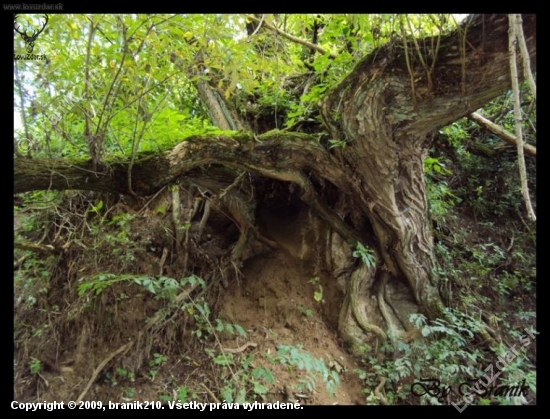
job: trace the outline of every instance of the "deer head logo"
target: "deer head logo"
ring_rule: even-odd
[[[21,35],[22,39],[24,40],[26,45],[26,49],[29,54],[33,52],[35,42],[38,37],[43,31],[48,23],[49,17],[46,13],[44,16],[45,20],[42,26],[39,30],[33,31],[32,35],[29,35],[26,30],[23,32],[21,31],[17,21],[18,14],[14,14],[14,30]]]

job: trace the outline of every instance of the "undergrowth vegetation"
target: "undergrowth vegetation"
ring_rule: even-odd
[[[227,403],[242,403],[271,400],[282,391],[274,369],[285,370],[287,399],[294,393],[306,397],[322,385],[332,395],[339,384],[339,374],[321,359],[316,357],[299,345],[280,343],[275,353],[265,349],[262,353],[250,354],[246,345],[240,350],[225,348],[225,341],[244,342],[249,334],[241,325],[219,318],[214,308],[217,285],[197,275],[181,277],[151,274],[159,269],[158,258],[165,244],[159,241],[167,233],[162,218],[168,216],[163,203],[141,212],[104,197],[92,197],[86,194],[69,192],[31,194],[25,197],[21,208],[15,207],[17,225],[15,275],[16,313],[15,344],[18,349],[15,364],[22,398],[30,388],[50,386],[43,373],[63,369],[78,374],[71,366],[58,366],[51,349],[62,347],[77,358],[90,356],[90,362],[100,362],[88,352],[89,345],[125,344],[127,338],[135,339],[134,353],[124,362],[114,362],[99,376],[99,382],[127,401],[139,399],[139,387],[146,383],[159,383],[155,397],[160,400],[185,403],[194,400],[205,400],[205,392],[216,400],[211,388]],[[174,364],[184,365],[184,371],[208,375],[214,382],[198,387],[173,377],[170,371]],[[53,255],[53,246],[41,245],[46,238],[67,250],[61,254]],[[157,224],[150,223],[153,214],[161,218]],[[139,228],[145,220],[149,221],[146,231]],[[314,312],[302,307],[305,316]],[[263,359],[260,365],[254,361],[259,357]],[[161,385],[159,376],[165,377]]]

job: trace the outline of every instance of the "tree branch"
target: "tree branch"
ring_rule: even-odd
[[[517,35],[517,21],[522,17],[514,14],[509,14],[509,55],[513,96],[514,102],[515,132],[516,130],[517,144],[518,166],[520,177],[522,194],[524,199],[528,217],[531,221],[536,221],[536,216],[533,209],[530,198],[523,149],[524,142],[523,137],[521,124],[522,120],[521,113],[519,79],[516,57]]]
[[[518,14],[516,24],[516,35],[518,43],[519,48],[521,52],[522,59],[524,71],[524,74],[528,82],[530,88],[533,94],[534,99],[536,100],[536,86],[533,75],[531,70],[529,54],[527,45],[525,40],[523,28],[521,15]]]
[[[299,172],[307,170],[331,182],[341,188],[347,188],[349,176],[333,161],[333,157],[316,140],[315,136],[277,131],[272,131],[258,137],[260,144],[256,144],[252,134],[218,135],[195,136],[187,138],[170,150],[159,153],[141,153],[137,155],[133,167],[132,188],[138,196],[149,196],[179,177],[196,169],[216,165],[254,172],[273,178],[283,179],[289,171]],[[106,160],[95,171],[92,161],[87,160],[51,159],[37,159],[15,158],[14,163],[14,194],[35,190],[64,190],[71,189],[90,190],[128,195],[131,194],[126,177],[130,158]]]
[[[516,136],[509,132],[499,125],[485,118],[479,114],[474,112],[467,117],[477,123],[484,128],[490,131],[512,145],[517,146],[518,140]],[[523,146],[525,151],[532,156],[536,157],[536,147],[526,143],[524,143]]]
[[[403,141],[413,137],[420,138],[475,111],[510,88],[511,82],[508,58],[508,21],[506,15],[478,15],[467,20],[467,31],[462,28],[440,38],[438,51],[430,50],[431,38],[426,38],[421,44],[426,46],[421,52],[426,56],[436,53],[431,86],[423,68],[414,68],[414,102],[411,98],[413,93],[404,48],[400,39],[384,45],[362,60],[350,74],[326,96],[322,105],[324,118],[338,130],[338,123],[334,125],[332,114],[371,115],[375,112],[386,121],[390,123]],[[532,66],[536,64],[536,15],[523,15],[524,35]],[[348,138],[353,138],[357,128],[356,123],[344,127]],[[383,108],[370,108],[375,100],[382,100]],[[332,136],[342,135],[337,132],[330,132]],[[464,87],[458,81],[464,77]],[[461,51],[461,45],[465,45],[465,51]]]
[[[323,55],[328,53],[328,51],[317,45],[304,40],[300,38],[294,36],[282,31],[269,23],[264,19],[263,22],[263,26],[291,41],[307,47],[308,48],[318,52]],[[246,18],[261,23],[262,19],[257,18],[251,15],[245,15]],[[334,59],[337,57],[334,53],[329,53],[329,58]]]

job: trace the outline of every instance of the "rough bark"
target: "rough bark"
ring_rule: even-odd
[[[346,149],[338,153],[343,163],[355,173],[352,182],[358,205],[371,221],[380,245],[379,271],[389,270],[391,277],[387,286],[404,278],[419,308],[432,317],[440,314],[441,304],[434,272],[434,263],[423,167],[423,161],[431,144],[431,135],[435,130],[469,114],[508,89],[511,81],[508,67],[507,40],[508,23],[506,15],[481,15],[468,19],[462,29],[440,40],[439,49],[416,51],[414,42],[397,40],[383,47],[363,60],[347,78],[329,94],[322,104],[322,112],[332,138],[346,141]],[[382,314],[386,298],[378,298],[383,275],[379,275],[377,280],[360,291],[365,296],[363,305],[372,305],[371,301],[378,300]],[[524,17],[525,37],[532,60],[535,60],[535,17],[530,15]],[[437,57],[433,69],[414,64],[413,55],[419,52],[426,57]],[[390,320],[389,316],[383,316],[389,330],[411,327],[399,319]],[[422,45],[437,45],[428,40]]]

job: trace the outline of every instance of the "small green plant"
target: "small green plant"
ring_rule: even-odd
[[[170,401],[178,402],[183,404],[188,403],[190,399],[197,399],[197,394],[193,392],[190,396],[190,389],[184,386],[180,386],[177,390],[174,391],[174,397],[166,394],[163,394],[159,396],[160,401],[165,402],[172,402]]]
[[[178,388],[176,392],[177,399],[182,403],[187,403],[189,394],[189,390],[187,387],[183,386],[182,386]]]
[[[383,345],[381,351],[392,356],[382,364],[374,355],[369,357],[369,368],[355,372],[364,380],[368,403],[378,403],[378,399],[374,396],[373,390],[379,383],[379,377],[384,376],[387,380],[386,387],[386,395],[390,404],[394,404],[401,400],[407,400],[411,397],[410,386],[402,383],[413,383],[429,377],[435,377],[447,386],[452,386],[456,387],[463,383],[486,374],[479,368],[487,362],[481,350],[471,346],[475,334],[479,332],[484,326],[478,319],[456,310],[445,309],[445,317],[429,322],[423,315],[417,314],[410,315],[410,321],[420,333],[421,337],[408,343],[398,340],[395,348],[390,344]],[[448,402],[442,397],[434,397],[427,394],[419,398],[420,404],[443,404]],[[430,338],[437,335],[436,339]]]
[[[324,303],[323,296],[323,288],[321,284],[318,282],[320,282],[320,278],[316,276],[312,278],[307,282],[316,285],[317,289],[314,292],[314,299],[316,302],[320,302]]]
[[[424,160],[424,173],[428,174],[432,173],[444,175],[451,175],[453,172],[446,168],[445,164],[438,159],[433,157],[429,157]]]
[[[344,149],[345,149],[347,142],[342,140],[338,140],[330,139],[328,141],[330,145],[329,147],[330,149],[338,147]]]
[[[120,367],[117,367],[113,373],[108,371],[105,375],[105,382],[114,387],[118,386],[122,382],[129,382],[133,383],[135,380],[135,376],[134,372],[132,372]]]
[[[220,395],[227,403],[244,403],[250,400],[254,401],[259,399],[263,401],[275,382],[275,378],[270,369],[251,366],[255,355],[236,354],[223,350],[217,351],[212,348],[204,348],[207,354],[216,366],[220,368],[220,377],[223,384],[220,391]],[[239,324],[225,322],[221,319],[210,320],[211,311],[207,302],[202,298],[196,301],[191,301],[182,308],[195,319],[196,328],[193,332],[197,337],[205,339],[214,338],[220,347],[219,335],[223,333],[230,336],[246,337],[247,333]]]
[[[88,291],[92,291],[96,296],[101,294],[102,292],[116,283],[129,280],[133,278],[133,275],[118,275],[106,273],[102,273],[86,278],[81,278],[80,281],[82,281],[77,288],[79,297],[84,296]]]
[[[162,204],[158,206],[155,209],[156,214],[160,215],[164,215],[166,213],[167,209],[167,205],[166,204]]]
[[[313,310],[306,308],[300,305],[299,304],[298,309],[303,315],[307,317],[311,317],[313,314]]]
[[[30,369],[30,371],[32,375],[36,375],[40,372],[42,368],[42,364],[40,360],[36,358],[32,357],[34,358],[31,358]]]
[[[327,391],[334,396],[335,391],[339,384],[339,377],[337,372],[326,367],[323,359],[314,357],[308,352],[303,350],[301,346],[279,345],[276,355],[272,359],[275,363],[286,364],[289,368],[289,372],[293,373],[293,368],[297,368],[306,372],[306,376],[301,378],[298,385],[296,386],[296,390],[301,391],[307,390],[311,392],[315,390],[317,381],[316,378],[319,374],[326,385]]]
[[[211,311],[208,302],[202,297],[197,300],[190,299],[190,301],[181,306],[181,309],[194,318],[195,322],[196,328],[192,333],[199,338],[216,337],[216,333],[226,333],[229,335],[233,335],[237,334],[242,337],[246,337],[247,334],[243,327],[238,324],[225,322],[222,319],[216,318],[213,323],[210,319]],[[191,280],[200,280],[201,285],[205,283],[203,280],[195,277]]]
[[[356,258],[360,258],[367,267],[374,267],[376,264],[376,258],[372,250],[361,243],[357,242],[355,246],[355,250],[353,251],[352,256]]]
[[[159,368],[165,364],[168,360],[167,356],[157,353],[156,352],[153,356],[153,360],[152,358],[149,362],[149,366],[152,368],[149,371],[149,376],[152,382],[155,378],[159,371],[158,368]]]
[[[163,365],[167,362],[168,359],[167,356],[157,353],[156,352],[153,356],[153,359],[149,361],[149,366],[152,367],[159,367]]]
[[[124,380],[129,380],[127,381],[134,382],[135,380],[135,376],[134,372],[130,371],[127,370],[123,368],[117,367],[115,371],[116,371],[116,375],[120,378]]]
[[[259,367],[252,368],[251,364],[254,359],[254,355],[240,357],[230,357],[234,361],[230,364],[222,365],[233,372],[228,380],[223,373],[222,375],[225,383],[221,391],[221,396],[228,402],[244,403],[248,401],[264,400],[276,381],[271,369]]]
[[[136,395],[136,391],[135,388],[131,387],[126,389],[124,395],[123,399],[128,401],[132,400],[135,396]]]

